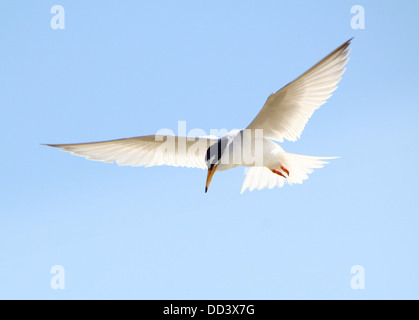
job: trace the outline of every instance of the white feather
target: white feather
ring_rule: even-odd
[[[349,40],[318,63],[313,67],[298,78],[277,92],[269,96],[265,104],[260,112],[248,127],[248,129],[263,129],[264,137],[282,142],[285,138],[290,141],[296,141],[301,135],[305,126],[315,110],[325,103],[336,89],[341,77],[345,70],[344,67],[348,61],[347,57],[350,51],[349,47],[351,40]]]
[[[217,141],[216,137],[202,137],[192,138],[169,136],[159,136],[151,135],[147,136],[100,142],[76,144],[48,145],[71,153],[75,155],[84,157],[90,160],[99,161],[110,163],[116,162],[122,166],[147,166],[145,167],[166,165],[178,167],[184,167],[199,168],[203,169],[207,168],[205,161],[205,152],[211,145]],[[185,148],[179,147],[181,138]],[[196,148],[195,152],[189,152],[192,147]]]

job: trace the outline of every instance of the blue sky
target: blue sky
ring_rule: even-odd
[[[114,2],[62,1],[1,1],[0,40],[2,50],[0,64],[0,121],[2,137],[0,212],[0,298],[49,299],[327,299],[358,299],[419,298],[419,207],[417,202],[419,117],[417,101],[418,77],[418,3],[413,1],[213,1],[204,3],[192,1]],[[244,128],[261,108],[268,95],[282,87],[354,35],[351,59],[336,94],[313,116],[299,141],[282,145],[287,151],[311,155],[343,157],[315,172],[303,185],[239,194],[245,173],[242,168],[216,174],[208,194],[204,194],[205,170],[168,167],[134,168],[93,162],[39,145],[43,143],[73,143],[121,138],[155,133],[162,128],[177,129],[178,121],[186,121],[188,129]],[[50,8],[57,3],[65,8],[65,30],[50,29]],[[351,29],[351,6],[363,4],[366,16],[366,30]],[[352,290],[350,269],[356,264],[365,267],[365,290]],[[65,290],[52,290],[50,268],[56,264],[65,268]]]

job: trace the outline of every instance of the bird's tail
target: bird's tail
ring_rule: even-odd
[[[309,178],[308,175],[312,173],[315,170],[313,169],[322,168],[324,165],[330,163],[326,160],[336,159],[338,157],[322,157],[310,156],[288,153],[284,152],[280,154],[280,160],[284,167],[288,169],[289,175],[286,180],[290,184],[301,184],[305,180]]]
[[[278,154],[280,163],[276,169],[280,172],[284,172],[283,176],[274,173],[270,170],[276,168],[256,167],[251,167],[248,171],[242,187],[241,193],[247,190],[252,191],[256,189],[259,190],[266,188],[282,187],[286,182],[289,184],[301,184],[304,180],[308,179],[308,175],[314,171],[314,169],[322,167],[329,162],[325,161],[337,158],[335,157],[323,157],[307,156],[282,152]],[[286,173],[281,167],[282,165],[289,173],[288,177]]]

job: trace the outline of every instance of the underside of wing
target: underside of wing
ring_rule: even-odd
[[[145,167],[165,165],[179,167],[201,168],[203,169],[207,168],[205,161],[205,155],[208,148],[218,140],[205,137],[199,137],[195,138],[189,137],[165,136],[161,135],[150,135],[146,136],[117,140],[89,143],[54,145],[47,145],[58,148],[71,153],[75,155],[82,156],[90,160],[99,161],[110,163],[116,163],[122,166],[145,166]]]
[[[345,70],[344,67],[349,60],[348,55],[350,51],[349,47],[351,39],[338,48],[298,78],[277,92],[269,96],[263,108],[253,121],[248,127],[248,129],[263,129],[264,137],[282,142],[285,139],[292,141],[296,141],[300,136],[305,126],[315,110],[325,103],[336,89],[341,77]]]

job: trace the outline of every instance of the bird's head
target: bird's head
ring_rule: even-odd
[[[205,193],[207,193],[210,184],[216,170],[220,162],[222,146],[222,143],[221,138],[218,142],[209,147],[206,154],[206,159],[205,159],[208,169],[208,173],[206,182]]]

